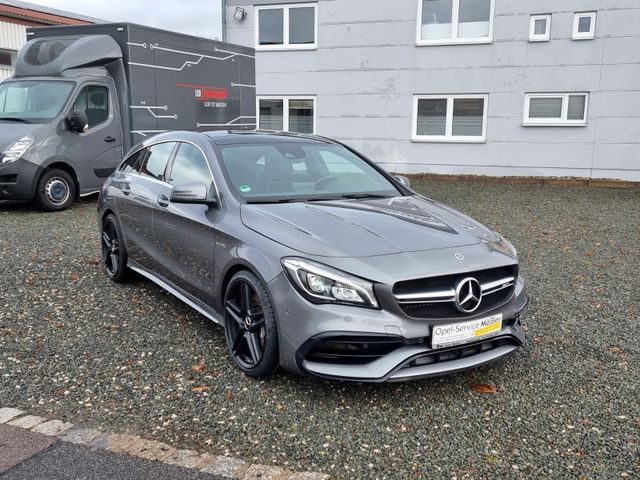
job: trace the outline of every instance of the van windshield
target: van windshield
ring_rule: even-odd
[[[0,121],[5,122],[12,121],[26,123],[47,123],[53,119],[59,114],[66,102],[74,86],[74,82],[56,81],[30,81],[11,81],[0,84]]]

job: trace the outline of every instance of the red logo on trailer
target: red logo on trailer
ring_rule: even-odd
[[[205,86],[186,84],[176,84],[176,87],[181,87],[190,88],[194,89],[195,98],[201,101],[220,100],[228,100],[228,91],[226,88],[222,88],[209,86]]]

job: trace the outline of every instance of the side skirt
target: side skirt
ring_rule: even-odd
[[[209,319],[217,324],[222,326],[225,324],[222,316],[212,309],[193,297],[171,285],[163,279],[157,276],[132,260],[129,259],[127,263],[127,267],[152,281],[165,290]]]

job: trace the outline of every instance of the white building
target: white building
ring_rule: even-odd
[[[225,0],[225,40],[257,48],[258,123],[261,128],[309,131],[343,140],[394,172],[417,173],[588,177],[640,181],[640,0],[299,0],[293,4],[280,0]]]

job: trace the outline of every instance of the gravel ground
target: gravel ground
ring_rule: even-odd
[[[510,238],[519,250],[532,301],[526,317],[528,345],[501,362],[458,375],[403,384],[357,385],[301,379],[282,372],[268,381],[249,380],[234,368],[227,354],[222,331],[148,281],[140,279],[122,287],[109,282],[100,272],[94,197],[60,214],[42,214],[22,205],[0,205],[0,403],[86,425],[143,435],[186,447],[226,453],[261,463],[274,463],[297,470],[320,470],[341,478],[611,478],[640,476],[640,347],[640,190],[415,180],[414,187],[481,220]],[[481,382],[495,385],[497,393],[476,393],[470,386]]]

